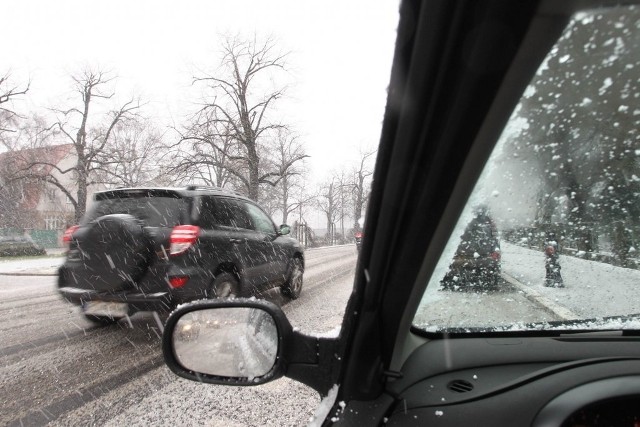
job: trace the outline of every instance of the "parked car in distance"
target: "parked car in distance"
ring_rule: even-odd
[[[362,239],[364,234],[362,231],[356,231],[354,234],[354,238],[357,250],[360,251],[362,243]]]
[[[36,243],[28,236],[0,236],[0,257],[21,256],[32,256],[45,255],[46,253],[44,248]]]
[[[467,226],[461,238],[461,242],[457,249],[449,269],[441,282],[443,288],[449,290],[483,290],[496,288],[499,283],[501,267],[501,258],[499,237],[495,223],[483,207],[474,212],[474,216]]]
[[[178,304],[203,298],[253,296],[277,287],[290,299],[298,298],[301,293],[304,267],[304,251],[298,241],[288,236],[290,229],[287,225],[276,227],[270,217],[254,202],[237,194],[211,187],[189,186],[185,188],[129,188],[98,192],[93,205],[79,224],[66,231],[64,239],[68,249],[65,263],[59,269],[58,289],[64,298],[81,307],[86,318],[97,323],[107,324],[139,311],[170,311]]]
[[[360,218],[359,218],[356,223],[354,233],[354,238],[356,246],[356,248],[358,252],[361,250],[363,237],[364,237],[364,216]]]

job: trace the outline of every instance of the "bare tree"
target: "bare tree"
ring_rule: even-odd
[[[16,113],[9,106],[10,102],[16,98],[27,93],[31,84],[28,83],[24,86],[19,86],[11,84],[10,75],[7,71],[4,75],[0,75],[0,138],[4,132],[13,132],[15,127],[17,126],[16,117]],[[1,142],[6,145],[4,137]],[[7,147],[11,149],[13,147]]]
[[[345,238],[345,220],[350,217],[349,211],[353,210],[353,207],[355,188],[352,175],[343,170],[333,176],[335,181],[336,181],[340,208],[338,215],[338,219],[340,224],[340,232],[342,237]]]
[[[171,171],[178,181],[194,182],[223,188],[230,186],[234,187],[238,184],[235,176],[230,172],[236,165],[236,147],[230,132],[222,129],[225,124],[213,118],[214,111],[204,111],[199,112],[194,121],[184,132],[180,132],[180,142],[171,154],[175,161]]]
[[[255,40],[242,40],[236,37],[227,37],[223,43],[221,66],[217,73],[196,77],[193,83],[205,85],[205,104],[195,118],[195,123],[189,128],[197,131],[185,134],[182,140],[187,141],[202,138],[198,131],[204,127],[209,131],[207,142],[210,146],[212,155],[207,160],[206,165],[221,167],[235,178],[249,198],[258,201],[261,184],[274,186],[281,180],[291,165],[302,158],[292,159],[288,167],[280,168],[264,160],[264,154],[269,151],[266,147],[275,139],[275,131],[287,126],[271,121],[270,113],[275,103],[283,94],[285,88],[269,88],[275,72],[285,71],[285,55],[277,53],[273,41],[269,39],[262,43]]]
[[[23,228],[30,226],[34,223],[33,209],[24,208],[25,196],[30,188],[39,183],[33,180],[17,180],[13,179],[15,171],[16,160],[12,152],[0,153],[0,228],[12,228],[16,229]]]
[[[33,151],[35,157],[26,160],[13,179],[36,179],[50,183],[64,193],[75,209],[75,222],[79,221],[85,213],[89,186],[99,182],[100,173],[104,169],[100,162],[111,148],[116,127],[123,124],[135,116],[140,106],[139,102],[133,98],[114,109],[102,114],[93,112],[97,101],[111,99],[115,93],[108,91],[112,78],[102,71],[97,71],[87,68],[72,77],[74,90],[79,96],[79,102],[77,106],[66,109],[53,109],[57,116],[57,120],[53,127],[44,128],[32,133],[39,137],[28,141],[30,148],[40,148],[44,147],[55,148],[52,144],[61,141],[50,136],[57,135],[65,142],[62,146],[71,146],[76,159],[74,164],[63,168],[58,163],[54,163],[46,150]]]
[[[272,191],[267,192],[267,196],[264,201],[261,200],[262,204],[268,206],[271,200],[275,206],[275,210],[279,211],[282,215],[282,224],[288,223],[288,218],[291,213],[300,209],[300,204],[307,204],[314,198],[304,192],[304,179],[305,171],[304,164],[300,161],[309,156],[304,153],[304,148],[298,138],[285,129],[279,129],[277,132],[277,142],[270,159],[271,169],[277,172],[280,177],[279,181]]]
[[[324,214],[327,221],[327,233],[329,233],[332,227],[336,222],[339,217],[340,209],[341,211],[340,202],[340,186],[333,176],[331,179],[320,185],[317,198],[317,207]]]
[[[166,171],[161,162],[163,146],[162,134],[147,120],[135,118],[127,121],[118,123],[113,129],[109,149],[96,153],[95,169],[97,174],[102,177],[95,180],[109,185],[130,187],[154,184],[171,184],[164,178]]]
[[[114,130],[118,124],[125,122],[135,115],[140,106],[139,102],[133,98],[107,113],[101,118],[96,119],[96,125],[92,127],[90,123],[94,118],[90,109],[95,101],[113,98],[114,93],[109,90],[109,84],[113,79],[104,72],[87,68],[77,75],[72,76],[75,91],[80,95],[81,102],[79,108],[75,107],[65,110],[57,110],[59,117],[57,124],[60,131],[74,147],[77,160],[74,166],[65,170],[59,170],[56,165],[51,165],[62,174],[73,174],[76,193],[75,197],[71,194],[71,190],[56,178],[50,181],[68,196],[75,208],[75,221],[79,221],[85,212],[89,186],[96,183],[93,179],[94,173],[100,169],[99,161],[101,156],[110,149],[110,144]]]
[[[373,160],[375,160],[375,155],[377,151],[368,151],[360,153],[360,161],[353,169],[353,179],[352,183],[353,187],[353,202],[354,228],[358,230],[361,228],[362,224],[359,223],[360,218],[362,218],[369,195],[370,178],[373,173]]]

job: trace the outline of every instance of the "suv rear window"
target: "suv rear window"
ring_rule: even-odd
[[[129,214],[145,222],[145,225],[153,227],[172,227],[181,223],[182,214],[185,210],[185,202],[182,198],[165,196],[157,196],[146,194],[120,194],[115,197],[96,200],[83,219],[81,224],[86,224],[102,216],[112,214]]]

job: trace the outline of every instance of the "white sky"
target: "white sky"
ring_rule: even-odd
[[[134,91],[150,102],[147,111],[179,122],[197,100],[190,81],[197,69],[212,69],[216,67],[219,35],[227,32],[275,36],[281,50],[292,52],[288,58],[291,76],[295,82],[278,108],[306,144],[313,181],[319,181],[331,171],[356,160],[359,147],[375,147],[378,143],[397,25],[397,2],[384,0],[332,1],[263,1],[236,0],[224,1],[113,0],[105,1],[75,0],[61,1],[39,0],[10,0],[3,3],[0,37],[3,42],[0,73],[10,70],[15,84],[32,79],[27,101],[35,108],[55,106],[70,96],[70,74],[87,65],[112,70],[118,76],[116,91],[123,97]],[[23,111],[28,105],[24,102],[14,107]]]

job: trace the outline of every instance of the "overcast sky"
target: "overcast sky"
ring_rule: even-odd
[[[290,52],[288,59],[290,83],[287,97],[278,108],[305,142],[314,179],[318,181],[332,169],[340,167],[356,157],[359,147],[375,147],[378,143],[397,25],[397,2],[384,0],[334,1],[207,1],[127,0],[91,1],[10,0],[3,3],[0,37],[3,42],[0,73],[10,70],[14,84],[32,79],[28,100],[15,108],[23,109],[53,106],[70,96],[70,74],[87,65],[112,70],[118,77],[116,91],[127,96],[133,91],[149,101],[148,111],[158,116],[171,117],[178,123],[192,107],[193,95],[192,78],[198,69],[212,69],[216,64],[220,35],[226,33],[272,35],[282,50]]]

